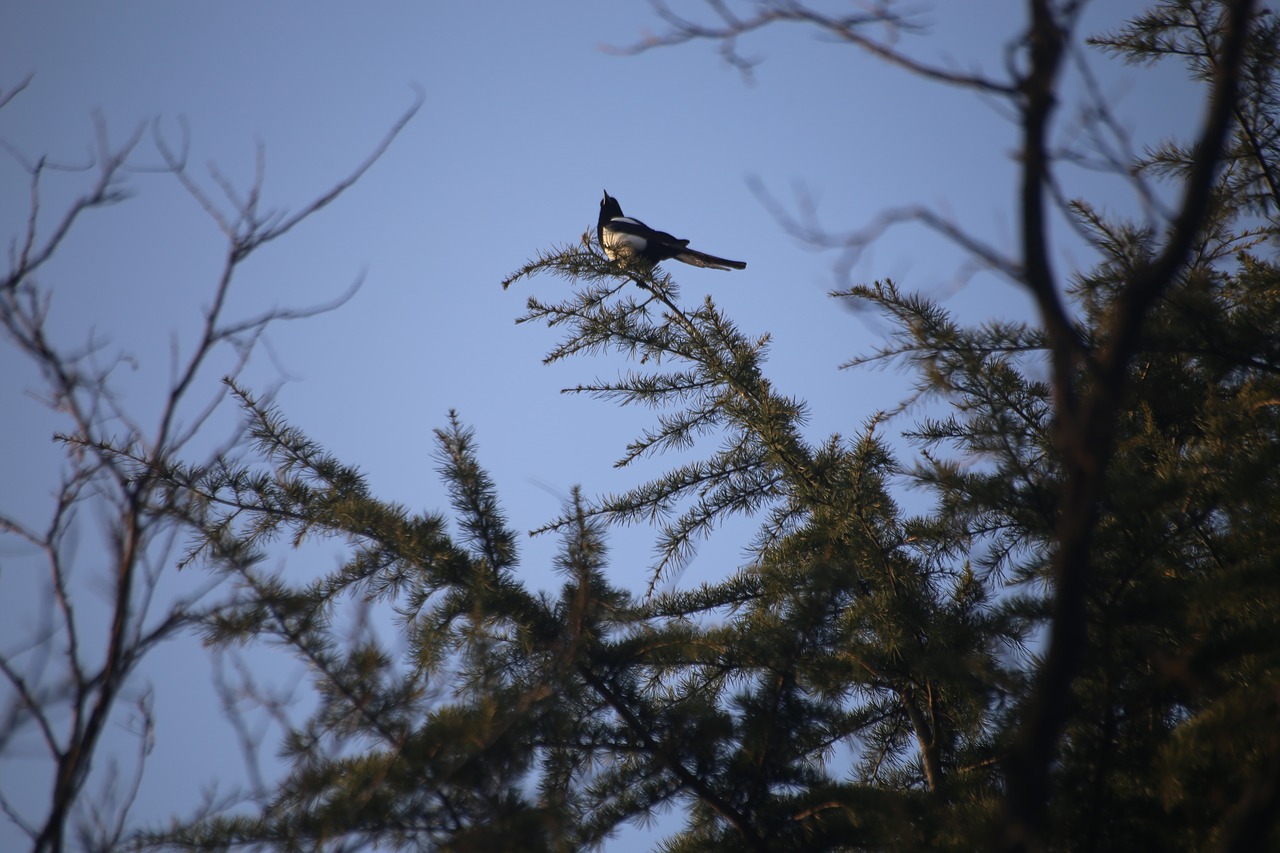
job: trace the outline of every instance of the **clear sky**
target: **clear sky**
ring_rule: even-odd
[[[831,229],[859,227],[892,206],[930,204],[999,247],[1012,247],[1015,128],[988,101],[917,80],[800,27],[774,28],[741,43],[743,53],[762,59],[750,85],[706,43],[624,57],[601,48],[630,45],[661,25],[644,2],[337,3],[333,2],[85,2],[10,3],[0,18],[0,90],[35,72],[30,87],[0,113],[0,140],[25,158],[84,164],[93,145],[95,112],[120,140],[148,121],[175,144],[188,124],[194,175],[209,192],[217,192],[202,164],[212,162],[240,188],[248,188],[259,141],[266,151],[265,205],[296,211],[352,170],[422,90],[423,108],[390,150],[351,192],[246,265],[232,301],[238,315],[325,302],[365,275],[359,294],[337,312],[276,329],[245,380],[261,392],[286,379],[276,398],[288,417],[336,455],[366,471],[376,494],[415,509],[446,509],[430,434],[454,407],[473,428],[514,527],[525,531],[551,519],[575,483],[591,494],[620,490],[662,469],[662,460],[633,472],[610,467],[652,415],[558,392],[620,368],[609,358],[543,367],[554,331],[513,324],[530,292],[550,297],[568,285],[546,277],[503,291],[499,281],[542,248],[576,240],[594,222],[602,189],[618,197],[627,213],[693,241],[694,248],[749,262],[744,273],[672,267],[689,303],[709,294],[748,332],[773,334],[769,373],[780,388],[810,402],[812,436],[856,433],[866,418],[906,394],[908,379],[894,372],[838,371],[839,363],[870,350],[885,328],[867,315],[846,312],[825,295],[832,286],[884,278],[943,297],[967,318],[1026,316],[1029,301],[1011,285],[984,274],[959,282],[960,254],[922,228],[902,228],[865,254],[845,283],[835,277],[832,256],[808,251],[788,235],[749,188],[754,177],[788,205],[795,185],[808,188]],[[170,346],[189,347],[214,286],[224,245],[216,227],[170,177],[143,169],[159,162],[149,130],[137,150],[127,203],[88,214],[40,282],[53,296],[53,325],[68,348],[94,335],[137,358],[121,378],[126,403],[146,421],[170,372]],[[199,686],[185,650],[158,656],[146,673],[157,686],[158,745],[139,814],[155,818],[192,803],[203,782],[238,765]],[[38,380],[7,348],[0,351],[0,511],[33,521],[46,516],[61,457],[48,436],[61,425],[25,394]],[[1000,73],[1004,46],[1023,26],[1022,3],[945,0],[912,52],[931,61]],[[1120,67],[1098,58],[1095,67],[1138,139],[1151,142],[1195,120],[1177,76]],[[9,544],[0,553],[0,642],[9,650],[31,626],[28,604],[37,564]],[[28,212],[26,177],[0,150],[0,233],[7,242],[22,234]],[[651,530],[615,537],[613,576],[639,592],[647,584]],[[745,539],[728,533],[706,547],[680,582],[723,576],[740,562]],[[48,179],[43,227],[90,177],[63,172]],[[531,584],[553,586],[545,561],[554,542],[521,542]],[[1095,2],[1086,30],[1110,28],[1143,3]],[[1071,173],[1069,192],[1099,194],[1121,210],[1131,201],[1087,173]],[[36,767],[6,762],[0,772],[7,793],[17,777],[43,780]],[[1088,256],[1065,238],[1057,260],[1068,271]],[[221,370],[215,365],[198,380],[213,393]],[[0,821],[0,849],[10,849],[14,829]]]

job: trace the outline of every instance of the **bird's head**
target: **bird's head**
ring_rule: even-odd
[[[600,213],[602,221],[607,221],[614,217],[618,217],[623,215],[621,207],[617,200],[609,195],[606,190],[603,195],[603,198],[600,204]]]

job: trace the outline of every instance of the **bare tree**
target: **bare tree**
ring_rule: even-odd
[[[1,790],[0,807],[40,851],[63,851],[74,836],[85,849],[107,850],[121,845],[152,741],[151,689],[136,678],[139,665],[151,650],[193,626],[214,607],[209,583],[172,599],[158,594],[162,576],[175,568],[181,538],[177,520],[158,513],[156,464],[210,440],[211,419],[227,392],[209,370],[230,357],[232,379],[245,368],[267,329],[280,322],[307,318],[340,306],[356,291],[359,281],[336,299],[322,305],[237,317],[228,310],[228,299],[242,264],[264,244],[281,238],[351,187],[381,156],[421,106],[420,94],[361,164],[294,214],[266,209],[261,198],[265,155],[259,146],[256,178],[242,193],[213,166],[208,176],[223,197],[210,193],[187,165],[189,141],[184,124],[182,145],[172,146],[155,124],[150,135],[161,166],[138,165],[145,124],[120,141],[111,139],[105,119],[97,118],[95,156],[89,166],[69,166],[45,157],[30,159],[8,143],[3,147],[30,183],[25,230],[10,241],[8,269],[0,283],[0,324],[6,348],[35,368],[42,385],[33,393],[67,424],[54,438],[66,452],[51,514],[42,526],[0,515],[0,538],[40,554],[46,572],[47,606],[40,616],[40,630],[17,647],[0,649],[0,673],[7,688],[0,693],[0,757],[12,753],[33,731],[53,771],[46,807],[38,814],[22,814]],[[141,172],[160,172],[177,181],[214,222],[225,240],[222,265],[189,354],[175,357],[155,421],[140,420],[123,404],[117,368],[131,356],[92,338],[77,346],[57,340],[49,321],[51,299],[39,276],[85,216],[123,201]],[[128,781],[116,779],[114,762],[102,770],[103,731],[130,712],[139,752]],[[81,171],[91,176],[86,191],[53,218],[42,208],[43,182],[54,171]],[[102,540],[75,553],[77,517],[90,513],[102,520]],[[85,795],[95,764],[107,780],[102,796]],[[26,89],[31,78],[0,94],[0,108]],[[106,589],[106,620],[100,620],[94,593]],[[103,451],[107,446],[133,448],[132,459]],[[226,436],[218,452],[226,453],[240,437]]]

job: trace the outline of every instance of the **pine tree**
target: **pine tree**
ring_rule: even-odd
[[[543,532],[561,537],[558,592],[531,590],[518,576],[518,544],[470,431],[456,415],[435,435],[441,472],[452,493],[452,519],[378,501],[357,469],[332,458],[275,410],[236,387],[261,458],[204,465],[135,458],[167,485],[162,511],[199,533],[187,556],[250,593],[206,622],[210,643],[277,643],[309,664],[320,703],[285,743],[291,772],[255,811],[197,819],[142,839],[153,845],[298,849],[360,845],[458,850],[573,850],[603,846],[620,825],[674,807],[685,817],[666,850],[1008,849],[1235,849],[1280,844],[1280,642],[1280,337],[1280,267],[1264,254],[1276,235],[1276,24],[1248,4],[1169,2],[1095,44],[1137,59],[1181,58],[1210,85],[1221,127],[1189,147],[1162,147],[1134,168],[1188,188],[1187,214],[1163,231],[1105,216],[1081,200],[1070,209],[1103,260],[1077,277],[1062,301],[1028,256],[1020,274],[1042,303],[1041,323],[960,324],[935,301],[883,281],[837,294],[881,310],[894,328],[883,347],[857,360],[899,362],[946,411],[904,427],[917,453],[904,459],[885,437],[915,410],[872,419],[855,435],[805,440],[806,407],[765,376],[768,338],[747,336],[709,299],[687,306],[667,272],[610,261],[592,240],[543,252],[503,284],[551,274],[573,285],[559,300],[531,296],[523,319],[562,330],[549,362],[614,351],[631,359],[630,372],[573,389],[605,401],[652,407],[656,421],[627,447],[624,464],[678,450],[687,460],[631,491],[589,499],[576,492]],[[760,521],[748,562],[722,580],[686,589],[659,586],[722,521],[738,514]],[[635,521],[658,528],[660,557],[643,597],[609,582],[608,525]],[[342,537],[349,553],[341,568],[304,583],[263,568],[268,546],[279,538]],[[1024,105],[1033,120],[1061,59],[1064,9],[1038,2]],[[368,607],[394,611],[404,653],[398,654],[354,617]],[[936,498],[928,512],[911,517],[894,501],[892,483],[904,477]],[[1043,201],[1043,175],[1033,173],[1027,211]]]

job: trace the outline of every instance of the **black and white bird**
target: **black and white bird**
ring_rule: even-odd
[[[624,216],[620,204],[605,191],[600,206],[597,233],[598,240],[610,258],[616,261],[637,259],[651,266],[668,259],[675,259],[691,265],[716,269],[745,269],[745,262],[724,259],[687,248],[689,240],[676,238],[671,234],[653,229],[636,219]]]

